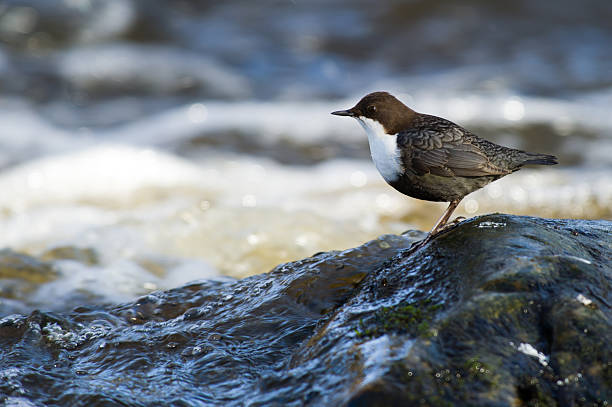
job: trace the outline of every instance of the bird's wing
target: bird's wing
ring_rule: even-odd
[[[402,150],[403,158],[414,171],[421,175],[429,173],[440,176],[450,177],[455,176],[472,177],[498,175],[505,175],[512,171],[498,167],[491,162],[481,147],[485,143],[484,139],[474,143],[477,137],[471,133],[457,125],[444,119],[433,116],[426,116],[422,122],[411,128],[398,134],[398,142]],[[491,143],[486,143],[492,146],[498,147]]]

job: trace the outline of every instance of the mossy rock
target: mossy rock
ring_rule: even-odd
[[[99,257],[97,252],[91,248],[82,248],[71,246],[60,246],[48,250],[41,254],[40,258],[45,261],[64,260],[72,260],[77,261],[86,265],[95,265],[99,264]]]
[[[567,405],[602,405],[610,398],[612,351],[611,301],[612,275],[612,222],[550,220],[502,215],[490,215],[464,222],[417,252],[400,251],[382,267],[368,275],[357,292],[319,332],[320,343],[310,342],[300,355],[298,364],[320,359],[329,364],[347,364],[353,358],[346,392],[338,399],[351,406],[420,405],[544,406]],[[372,362],[372,348],[376,349],[377,363]]]
[[[42,261],[34,257],[23,254],[8,249],[0,250],[0,279],[18,279],[33,283],[39,284],[50,281],[56,278],[58,274],[51,264],[45,261]]]

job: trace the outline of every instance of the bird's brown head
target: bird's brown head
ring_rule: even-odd
[[[412,120],[416,117],[417,113],[405,105],[392,95],[386,92],[374,92],[365,96],[351,109],[332,112],[335,115],[359,118],[366,118],[374,120],[380,123],[384,127],[386,134],[395,134],[402,130],[410,127]]]

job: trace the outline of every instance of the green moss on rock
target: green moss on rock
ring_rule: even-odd
[[[366,320],[361,319],[359,322],[359,327],[354,330],[358,337],[376,337],[390,333],[405,334],[407,333],[413,336],[429,336],[430,323],[436,315],[437,312],[442,309],[442,304],[432,304],[430,298],[422,301],[414,303],[409,303],[403,302],[394,306],[381,308],[370,318]]]

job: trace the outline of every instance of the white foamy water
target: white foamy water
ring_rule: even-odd
[[[4,172],[0,178],[0,187],[6,192],[0,199],[3,217],[2,245],[15,248],[84,243],[89,235],[106,235],[98,241],[102,252],[108,249],[111,258],[128,249],[123,241],[116,246],[119,235],[129,240],[129,236],[136,233],[132,251],[159,251],[174,255],[201,256],[205,253],[229,252],[248,263],[247,257],[239,248],[251,250],[258,245],[269,245],[283,257],[294,257],[284,253],[297,250],[303,255],[318,248],[317,241],[344,241],[343,248],[355,240],[341,237],[347,232],[340,229],[323,239],[323,230],[360,219],[357,229],[376,233],[382,230],[378,224],[376,211],[370,216],[362,216],[367,208],[376,208],[376,199],[372,200],[359,188],[370,181],[383,191],[385,187],[368,163],[339,161],[310,168],[283,167],[268,161],[229,156],[212,158],[204,165],[195,165],[183,159],[154,150],[115,145],[106,145],[57,156],[43,158]],[[284,247],[288,234],[296,248]],[[215,262],[220,269],[231,268],[221,262]]]
[[[549,362],[550,357],[546,355],[534,348],[531,344],[527,343],[520,343],[516,350],[523,353],[526,355],[536,358],[542,366],[547,366]]]

